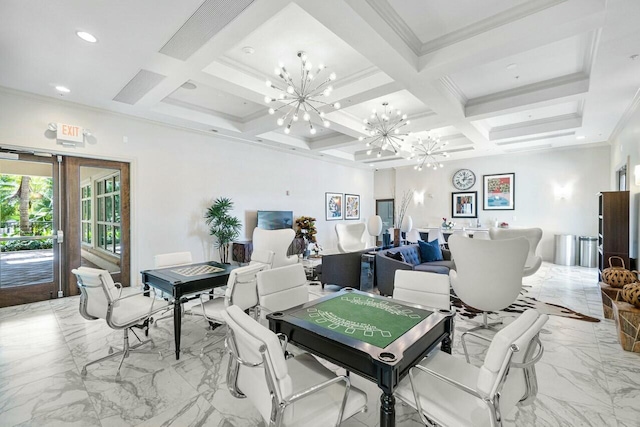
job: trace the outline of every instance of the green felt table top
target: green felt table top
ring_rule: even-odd
[[[351,294],[343,294],[309,307],[303,308],[292,313],[290,315],[353,338],[370,344],[380,348],[386,347],[430,315],[433,312],[404,305],[397,300],[376,298],[365,295]]]

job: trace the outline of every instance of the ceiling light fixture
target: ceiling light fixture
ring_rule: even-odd
[[[435,170],[444,166],[439,160],[440,156],[446,158],[451,155],[442,149],[448,145],[448,141],[442,142],[439,138],[429,135],[425,141],[418,137],[418,142],[411,147],[412,155],[408,158],[412,159],[417,157],[417,164],[413,168],[421,172],[426,163],[426,167]]]
[[[340,108],[340,102],[330,103],[321,100],[320,97],[329,97],[334,89],[329,83],[336,79],[336,75],[333,71],[320,83],[314,86],[313,83],[326,67],[322,64],[318,65],[315,75],[311,72],[313,67],[305,52],[301,51],[296,54],[300,59],[300,82],[297,87],[290,74],[281,62],[275,72],[285,85],[285,89],[276,86],[269,80],[265,81],[267,86],[281,92],[276,99],[267,95],[264,99],[266,103],[278,101],[283,104],[277,108],[269,108],[269,114],[273,115],[281,109],[289,109],[284,115],[277,119],[278,126],[285,126],[284,133],[289,134],[293,122],[297,122],[302,114],[303,120],[309,123],[309,132],[313,135],[316,131],[311,120],[311,113],[317,115],[325,127],[330,127],[330,122],[324,118],[325,113],[317,109],[324,105],[330,105],[336,109]]]
[[[66,88],[68,87],[57,85],[59,86],[55,86],[55,89],[60,92],[63,93],[70,93],[70,89]]]
[[[76,35],[83,40],[88,42],[91,43],[95,43],[97,42],[97,38],[93,35],[87,32],[81,31],[76,31]]]
[[[250,46],[246,46],[242,48],[242,51],[246,54],[253,54],[255,51],[256,50],[252,47]]]
[[[587,137],[582,135],[580,136],[576,136],[576,139],[579,140],[583,140]]]
[[[393,107],[386,102],[383,102],[383,111],[380,113],[374,108],[370,117],[363,120],[364,125],[363,130],[370,136],[364,137],[359,137],[359,141],[366,141],[367,151],[367,155],[371,155],[374,149],[378,150],[377,157],[381,157],[382,151],[388,150],[393,151],[396,155],[400,155],[401,144],[404,142],[404,137],[409,136],[411,132],[401,132],[401,128],[411,123],[406,114],[402,115],[401,110],[396,110],[394,115]]]
[[[188,81],[181,85],[182,88],[188,90],[195,90],[197,87],[197,85],[192,82]]]

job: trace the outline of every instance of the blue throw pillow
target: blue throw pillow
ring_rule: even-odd
[[[442,261],[443,257],[441,249],[437,238],[431,242],[418,241],[421,261],[423,262]]]

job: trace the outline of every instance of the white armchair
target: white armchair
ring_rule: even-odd
[[[367,248],[367,243],[363,238],[367,226],[363,223],[337,223],[335,229],[338,240],[338,248],[341,253],[353,252],[363,250]]]
[[[298,255],[287,256],[287,251],[295,236],[295,231],[289,228],[285,229],[271,230],[260,229],[256,227],[253,232],[253,245],[254,251],[273,251],[273,257],[272,268],[294,264],[298,262]]]
[[[462,302],[474,308],[483,312],[483,327],[488,329],[487,312],[504,309],[516,300],[521,290],[523,270],[529,247],[527,240],[522,237],[516,239],[500,240],[488,240],[474,239],[453,233],[448,242],[452,257],[455,261],[456,269],[449,272],[451,284],[453,289]]]
[[[151,339],[142,341],[134,334],[140,343],[130,345],[128,331],[135,327],[142,329],[148,334],[149,324],[153,321],[151,317],[154,313],[167,307],[166,302],[144,296],[144,291],[122,295],[122,287],[117,287],[108,271],[84,267],[80,267],[71,271],[77,277],[77,284],[81,292],[79,309],[81,316],[88,320],[104,319],[109,327],[116,330],[123,330],[123,349],[115,352],[110,347],[108,355],[84,365],[81,371],[82,376],[86,375],[88,366],[116,357],[122,356],[116,372],[116,381],[120,381],[120,373],[124,360],[137,348],[148,343],[154,344]]]
[[[527,310],[520,317],[497,333],[491,342],[482,366],[478,367],[469,364],[460,358],[443,352],[438,352],[424,359],[421,363],[410,370],[409,378],[405,377],[396,391],[396,397],[418,411],[424,424],[432,426],[434,422],[441,426],[469,427],[488,426],[494,427],[501,426],[503,418],[511,413],[518,404],[525,404],[534,399],[538,389],[534,365],[540,360],[543,354],[543,347],[538,335],[549,317],[534,310]],[[478,338],[488,340],[480,335],[473,335]]]
[[[306,285],[307,281],[305,273],[302,264],[298,264],[262,271],[257,273],[257,287],[259,303],[259,312],[263,315],[276,311],[281,311],[308,302],[309,298],[308,290]]]
[[[519,237],[523,237],[527,239],[529,243],[529,250],[524,269],[524,277],[529,276],[534,274],[540,267],[542,263],[542,257],[536,255],[536,250],[544,232],[539,228],[526,228],[504,229],[492,227],[489,231],[489,235],[492,240],[512,239]]]
[[[326,369],[309,354],[304,353],[292,358],[286,358],[277,335],[257,322],[236,306],[230,306],[221,314],[228,327],[226,346],[230,355],[227,376],[227,386],[234,397],[246,397],[256,408],[263,418],[265,425],[273,427],[287,426],[314,427],[339,426],[342,421],[366,409],[367,398],[366,394],[350,384],[350,378],[346,375],[338,376]]]

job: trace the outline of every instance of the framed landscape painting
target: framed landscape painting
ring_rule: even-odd
[[[351,194],[345,194],[345,220],[356,220],[360,219],[360,196]]]
[[[483,210],[515,210],[515,173],[504,173],[506,174],[484,175],[483,178]]]
[[[452,218],[477,218],[477,192],[452,192]]]
[[[326,220],[343,220],[342,204],[343,206],[343,194],[339,193],[330,193],[326,192],[325,195]]]

